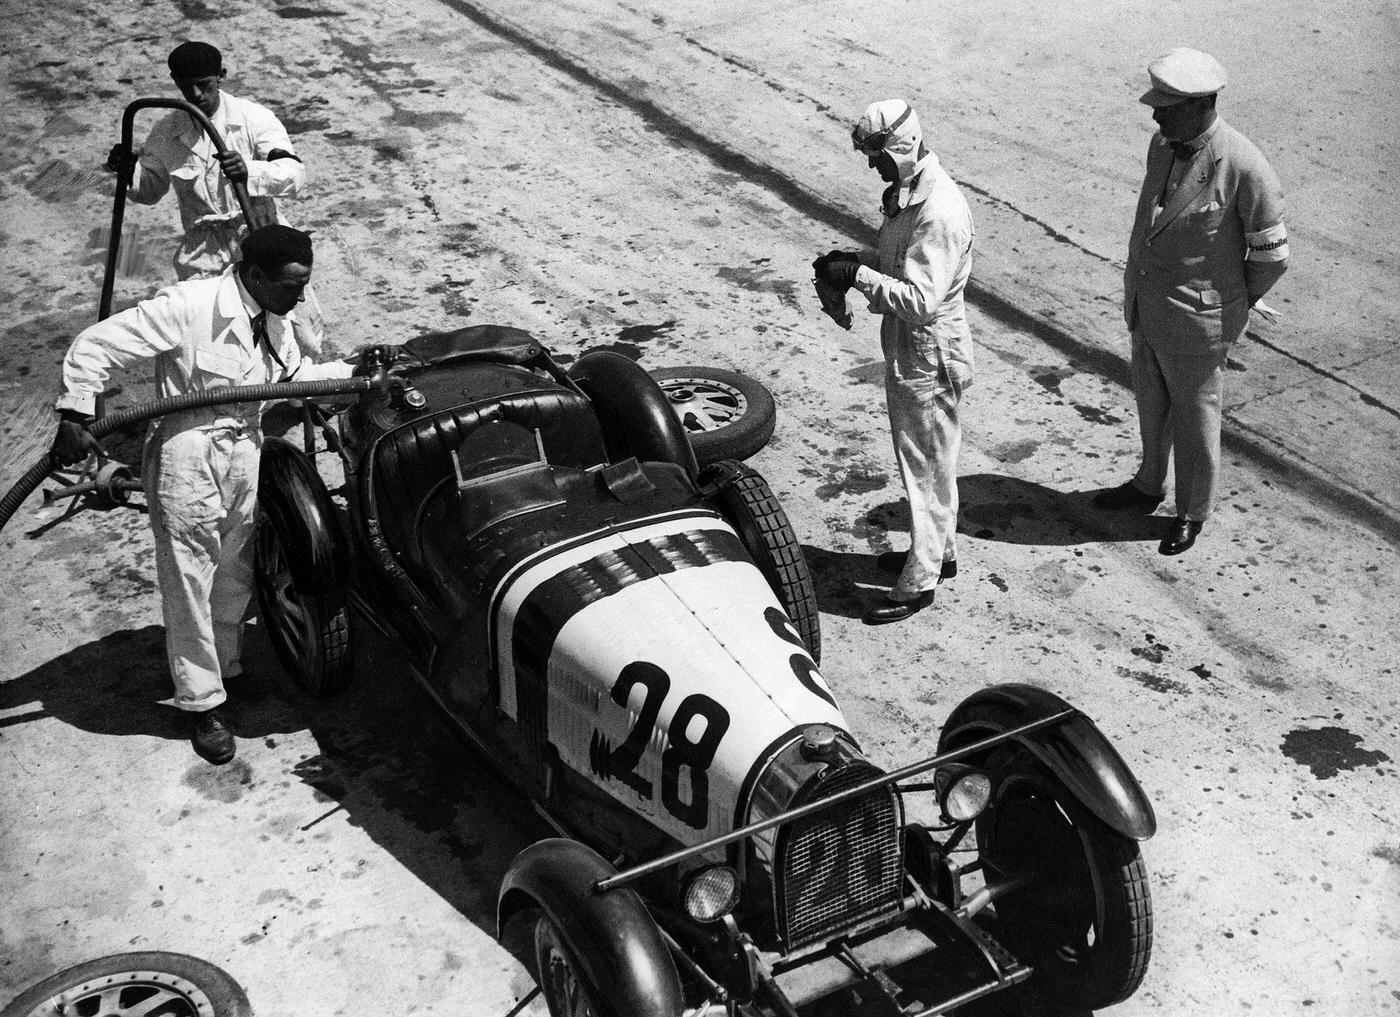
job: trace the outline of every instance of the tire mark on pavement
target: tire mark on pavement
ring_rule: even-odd
[[[438,0],[442,4],[487,31],[531,54],[549,67],[628,109],[675,143],[694,150],[725,171],[741,175],[813,221],[864,245],[870,236],[870,227],[863,219],[833,205],[792,178],[698,131],[627,86],[602,77],[579,61],[467,0]],[[1368,528],[1392,543],[1400,543],[1400,511],[1370,492],[1359,491],[1279,441],[1258,435],[1227,416],[1233,426],[1221,435],[1224,447],[1265,471],[1287,479],[1289,484],[1315,501]],[[1013,299],[974,279],[967,286],[968,300],[981,312],[1004,327],[1021,332],[1066,356],[1075,368],[1090,371],[1125,389],[1131,389],[1130,366],[1121,356],[1077,337],[1056,325],[1023,309]]]

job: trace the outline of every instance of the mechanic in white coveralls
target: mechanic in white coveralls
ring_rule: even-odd
[[[864,612],[864,621],[873,624],[900,621],[933,602],[935,584],[956,574],[957,460],[960,444],[959,402],[973,375],[973,352],[963,293],[970,274],[974,226],[965,198],[924,142],[917,113],[904,100],[892,99],[870,105],[852,130],[852,142],[888,185],[883,196],[883,218],[874,255],[834,251],[815,262],[818,276],[830,286],[855,288],[867,298],[869,311],[882,315],[881,340],[886,363],[885,385],[895,451],[910,508],[912,544],[891,590]]]
[[[134,167],[128,197],[139,204],[155,204],[173,188],[185,237],[173,256],[177,280],[219,276],[237,259],[237,243],[247,229],[232,183],[244,183],[256,225],[282,221],[275,199],[295,197],[306,182],[306,172],[282,123],[270,109],[221,90],[226,73],[219,49],[209,44],[190,40],[178,46],[167,56],[171,77],[185,100],[200,110],[218,130],[228,152],[221,159],[203,128],[185,112],[173,110],[156,122],[141,148],[134,153],[119,142],[110,151],[106,167],[115,172],[125,165]],[[308,319],[321,317],[313,292],[308,292],[308,305],[301,310]]]
[[[142,475],[156,551],[157,572],[176,707],[191,713],[194,750],[213,764],[227,763],[235,754],[235,741],[219,708],[226,698],[225,683],[242,675],[241,650],[243,619],[252,589],[252,540],[261,443],[260,403],[246,403],[191,410],[154,420],[146,438]],[[86,426],[112,369],[154,359],[157,396],[165,398],[222,387],[347,377],[353,373],[350,362],[315,364],[302,356],[295,333],[307,327],[296,311],[313,272],[310,235],[278,223],[255,229],[243,243],[239,263],[218,277],[183,281],[82,331],[73,341],[62,366],[64,391],[55,404],[61,418],[53,452],[62,465],[101,451]]]

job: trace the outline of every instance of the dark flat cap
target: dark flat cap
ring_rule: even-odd
[[[219,74],[222,69],[221,52],[215,47],[206,43],[194,41],[187,41],[176,47],[168,56],[168,64],[172,78],[178,79],[196,79]]]
[[[243,241],[241,247],[241,258],[267,271],[271,271],[292,262],[310,265],[312,261],[312,242],[309,234],[286,225],[273,223],[253,230]]]

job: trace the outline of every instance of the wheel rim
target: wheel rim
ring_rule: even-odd
[[[170,973],[150,971],[130,971],[105,975],[62,990],[28,1013],[25,1017],[142,1017],[156,1012],[162,1017],[210,1017],[215,1011],[208,995],[192,982]]]
[[[275,529],[265,521],[258,527],[263,538],[259,540],[259,578],[265,594],[270,624],[275,630],[272,634],[298,662],[303,660],[310,641],[310,619],[296,591],[288,559]]]
[[[541,988],[552,1017],[595,1017],[582,982],[577,977],[572,961],[548,919],[541,917],[536,927],[536,954]]]
[[[712,379],[696,378],[667,378],[660,384],[672,408],[688,432],[714,431],[732,424],[747,412],[748,400],[738,388]]]
[[[1097,884],[1086,834],[1077,828],[1049,792],[1029,781],[999,801],[993,852],[984,860],[988,868],[1009,878],[1030,872],[1045,876],[999,900],[997,907],[1008,923],[1006,934],[1036,967],[1050,962],[1074,968],[1091,961],[1102,923],[1102,888]]]

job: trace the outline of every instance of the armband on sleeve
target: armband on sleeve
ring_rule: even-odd
[[[1247,246],[1246,261],[1259,263],[1287,261],[1289,255],[1286,226],[1281,222],[1264,230],[1246,233],[1245,238]]]

